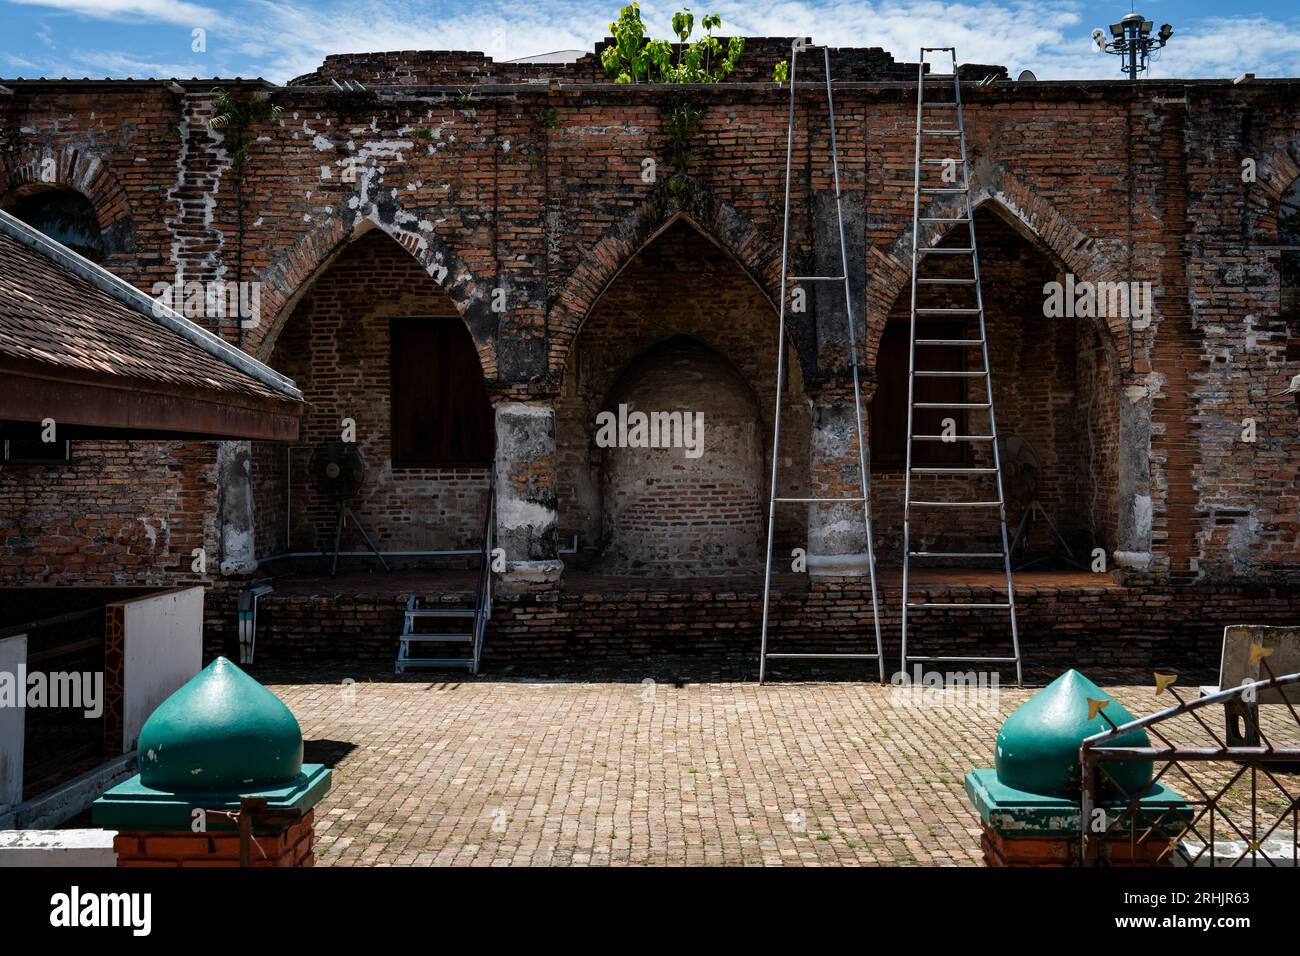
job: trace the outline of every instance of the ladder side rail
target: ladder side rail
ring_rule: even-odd
[[[1015,663],[1018,686],[1023,681],[1020,649],[1007,527],[1007,519],[998,443],[985,315],[969,178],[969,165],[960,86],[954,48],[953,56],[954,89],[963,174],[966,181],[966,214],[968,225],[980,329],[981,346],[985,375],[986,400],[988,404],[989,432],[993,437],[991,443],[999,509],[999,520]]]
[[[919,57],[917,103],[915,133],[913,213],[912,234],[912,250],[907,423],[906,435],[903,543],[903,569],[901,615],[901,669],[906,674],[907,668],[909,581],[910,523],[912,448],[915,358],[919,228],[920,210],[920,182],[925,63],[925,50],[922,49]]]
[[[795,98],[798,45],[791,43],[790,92],[788,112],[786,166],[781,266],[781,275],[778,334],[776,395],[774,405],[772,460],[770,480],[768,530],[766,549],[763,608],[759,668],[759,684],[764,681],[767,655],[772,570],[780,447],[781,404],[784,390],[785,325],[786,311],[792,175],[792,161],[795,115]]]
[[[845,301],[845,311],[849,334],[860,485],[862,498],[873,615],[878,661],[879,678],[883,684],[885,678],[883,649],[879,611],[871,514],[870,493],[863,422],[855,322],[853,311],[843,213],[837,142],[837,133],[833,95],[829,47],[823,47],[830,126],[831,150]]]

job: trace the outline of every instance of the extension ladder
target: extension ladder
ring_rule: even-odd
[[[922,48],[919,62],[915,145],[907,436],[906,451],[902,617],[902,669],[906,673],[909,662],[948,661],[1015,665],[1017,684],[1022,680],[1020,653],[990,367],[986,325],[971,197],[966,138],[955,47]],[[931,608],[1008,610],[1013,654],[1009,657],[931,656],[908,655],[909,614]],[[1006,578],[1006,600],[995,602],[912,601],[910,576],[913,559],[968,560],[1001,559]],[[1001,542],[1001,551],[911,550],[913,510],[950,509],[996,512]],[[991,465],[913,466],[914,444],[923,441],[955,441],[991,448]],[[948,423],[940,434],[914,434],[914,411],[918,409],[953,410],[970,416],[987,413],[987,431],[975,434],[968,421],[963,435]],[[984,396],[965,401],[916,401],[916,380],[947,377],[971,383],[983,380]],[[928,499],[913,499],[913,478],[919,476],[941,476],[948,482],[960,475],[985,486],[974,499],[946,500],[940,494]],[[977,350],[983,367],[976,370],[917,369],[917,347],[962,350],[963,357]],[[929,75],[929,80],[952,80],[952,100],[925,101],[926,53],[949,52],[952,63],[952,75]],[[918,337],[918,318],[978,321],[978,337],[972,339],[967,331],[955,337]],[[931,224],[966,225],[970,237],[964,247],[921,245],[921,228]],[[973,301],[961,306],[918,307],[918,287],[950,288],[955,296],[963,289],[973,292]],[[941,256],[949,262],[970,262],[969,275],[924,275],[923,266]],[[933,140],[948,141],[957,140],[958,157],[923,156],[923,143]],[[963,210],[922,208],[923,195],[929,204],[946,196],[961,197]],[[937,166],[954,174],[936,187],[929,178],[923,183],[922,170]],[[942,118],[936,123],[926,112],[934,109]],[[991,498],[986,486],[990,477],[996,489]]]
[[[884,681],[884,670],[869,492],[869,472],[867,468],[859,377],[858,356],[845,236],[829,48],[823,48],[826,94],[829,114],[831,157],[833,170],[841,265],[840,276],[791,276],[789,266],[792,163],[795,123],[796,73],[798,53],[806,47],[804,41],[796,40],[792,45],[789,74],[790,93],[788,117],[782,250],[782,282],[777,349],[777,374],[774,422],[759,673],[760,683],[764,680],[768,661],[779,659],[861,659],[877,661],[880,680]],[[784,392],[784,358],[786,351],[786,305],[791,289],[808,282],[838,283],[843,290],[850,345],[858,458],[860,495],[851,497],[777,497],[778,469],[780,459],[781,403]],[[874,653],[774,653],[768,651],[769,621],[776,509],[778,504],[818,504],[823,503],[861,503],[864,523],[876,649]]]

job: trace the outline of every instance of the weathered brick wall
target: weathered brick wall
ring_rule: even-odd
[[[259,521],[259,548],[264,555],[277,543],[283,550],[302,551],[332,547],[337,507],[335,499],[320,492],[310,473],[311,452],[320,443],[340,441],[344,418],[355,420],[356,446],[367,463],[366,481],[350,507],[381,550],[422,550],[473,547],[481,536],[488,468],[399,467],[393,465],[390,319],[415,317],[436,321],[460,321],[445,294],[405,251],[381,231],[374,231],[353,244],[325,270],[284,326],[269,359],[272,366],[295,379],[307,403],[297,445],[289,451],[291,476],[286,490],[283,446],[260,447],[254,461]],[[363,543],[352,529],[345,533],[345,549],[362,550]],[[286,511],[293,538],[284,546]]]
[[[33,583],[68,585],[163,585],[203,579],[191,571],[195,548],[205,548],[209,572],[215,572],[216,541],[215,442],[73,442],[71,462],[52,466],[14,465],[0,468],[0,576],[6,585]]]
[[[573,354],[586,350],[578,332],[603,289],[672,215],[684,210],[752,275],[770,299],[779,287],[786,91],[728,84],[690,93],[706,108],[686,191],[669,193],[663,111],[680,91],[582,83],[550,70],[558,81],[500,88],[486,82],[465,99],[461,66],[439,81],[424,71],[420,54],[379,56],[374,76],[435,85],[357,94],[297,85],[270,93],[285,112],[256,132],[247,176],[236,183],[225,135],[206,129],[210,85],[180,96],[157,84],[19,86],[0,103],[0,196],[31,182],[42,158],[55,158],[59,180],[87,192],[119,249],[109,265],[144,287],[176,275],[263,280],[263,320],[252,330],[209,318],[208,323],[264,358],[304,289],[364,221],[393,234],[468,323],[496,393],[551,401]],[[1122,473],[1101,489],[1102,526],[1132,507],[1124,488],[1136,459],[1150,484],[1156,569],[1179,577],[1293,579],[1300,566],[1299,438],[1294,405],[1274,395],[1299,368],[1286,349],[1295,332],[1279,325],[1275,203],[1300,166],[1296,83],[1093,83],[969,85],[964,94],[976,197],[998,202],[1079,278],[1152,281],[1157,313],[1148,329],[1112,318],[1105,346],[1080,347],[1075,390],[1093,381],[1094,415],[1106,420],[1123,401],[1151,411],[1151,455],[1102,429],[1093,436],[1106,473],[1116,461]],[[915,90],[885,84],[841,89],[837,94],[845,199],[854,264],[863,263],[867,360],[873,360],[883,324],[907,283]],[[826,215],[828,125],[821,93],[810,85],[799,99],[794,157],[794,268],[799,272],[825,258],[811,224]],[[791,321],[805,388],[827,375],[845,350],[826,299],[813,315]],[[492,288],[508,289],[511,307],[499,316],[487,307]],[[1257,418],[1259,442],[1240,441],[1241,420]],[[1242,183],[1241,158],[1259,161],[1258,182]],[[846,79],[860,77],[842,50],[833,62]],[[330,69],[366,76],[360,61],[339,61]],[[511,80],[543,79],[544,70],[520,67]],[[655,182],[642,177],[647,157],[661,163]],[[771,68],[755,45],[755,79]],[[268,510],[258,527],[280,527],[282,516]],[[736,353],[718,349],[754,382]],[[1070,461],[1088,457],[1079,434]],[[88,490],[70,508],[96,507]],[[471,73],[474,56],[457,55]]]

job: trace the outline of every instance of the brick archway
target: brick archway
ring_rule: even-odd
[[[588,250],[579,266],[565,281],[548,316],[550,351],[548,364],[555,379],[562,379],[571,348],[588,316],[606,291],[637,254],[677,221],[684,219],[731,258],[755,284],[775,310],[780,296],[781,251],[779,244],[769,241],[740,211],[718,200],[711,192],[695,183],[684,198],[661,185]],[[792,343],[801,351],[797,338],[791,336]]]
[[[19,149],[0,160],[0,196],[8,196],[16,192],[33,188],[64,188],[74,190],[87,198],[95,212],[109,261],[136,252],[136,231],[126,192],[110,168],[95,154],[69,145],[59,149],[28,147]]]
[[[988,207],[1033,244],[1048,252],[1080,280],[1094,283],[1128,281],[1128,277],[1097,249],[1095,241],[1076,228],[1050,204],[1009,174],[1004,173],[995,180],[976,186],[970,195],[974,209]],[[866,354],[873,368],[888,315],[898,297],[910,282],[911,227],[899,234],[887,252],[877,258],[875,271],[868,278],[867,332]],[[1122,315],[1094,319],[1120,369],[1128,367],[1132,349],[1127,321]],[[922,209],[922,217],[953,215],[952,210],[941,199]],[[937,243],[948,231],[942,227],[928,227],[923,242],[929,246]]]
[[[263,361],[268,361],[275,344],[298,302],[321,274],[359,237],[379,229],[405,249],[443,290],[465,322],[478,353],[485,379],[490,382],[496,378],[495,327],[479,318],[486,310],[487,289],[479,284],[467,265],[440,237],[408,225],[424,220],[414,216],[395,217],[392,222],[352,215],[332,215],[283,252],[257,277],[262,284],[262,310],[267,319],[246,338],[244,348]]]

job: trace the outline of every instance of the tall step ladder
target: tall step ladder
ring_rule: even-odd
[[[849,277],[838,154],[837,133],[829,49],[823,46],[823,56],[841,265],[840,274],[832,276],[795,276],[790,274],[789,260],[793,145],[794,141],[797,58],[801,49],[807,49],[802,40],[792,43],[789,73],[790,98],[788,115],[782,250],[782,292],[779,310],[778,357],[767,540],[759,676],[760,684],[765,678],[769,660],[857,659],[877,661],[880,681],[885,680],[869,490],[869,484],[859,376],[859,359]],[[778,468],[780,460],[781,403],[784,392],[786,341],[786,311],[790,290],[800,284],[813,282],[837,283],[843,291],[849,335],[859,472],[859,495],[851,497],[778,497]],[[875,639],[875,653],[775,653],[768,650],[770,604],[776,510],[778,504],[810,505],[823,503],[861,503],[869,571]]]
[[[905,673],[910,662],[973,662],[1015,665],[1017,684],[1022,680],[1021,663],[1004,498],[972,202],[961,93],[955,47],[922,48],[919,65],[915,143],[908,412],[905,494],[902,624],[902,668]],[[933,609],[976,609],[1010,612],[1011,657],[983,657],[909,654],[908,627],[911,613]],[[970,560],[985,561],[1000,557],[1006,578],[1006,601],[977,603],[912,599],[910,573],[915,559]],[[912,551],[912,510],[967,509],[996,515],[1001,551]],[[991,449],[991,465],[915,467],[912,460],[916,443],[953,440]],[[946,378],[983,383],[983,396],[966,396],[964,401],[916,401],[916,380]],[[952,410],[967,415],[967,434],[915,434],[913,413],[918,409]],[[913,477],[934,476],[970,478],[973,489],[961,500],[949,500],[938,494],[926,499],[913,499]],[[933,349],[960,349],[964,360],[976,352],[983,366],[974,370],[917,369],[917,346]],[[962,247],[922,245],[921,231],[932,224],[966,225],[970,241]],[[968,326],[977,321],[977,334],[967,330],[954,337],[918,338],[918,318],[959,321]],[[918,288],[922,286],[949,290],[959,300],[963,289],[967,298],[962,306],[918,307]],[[950,53],[952,72],[946,75],[926,74],[926,53]],[[926,80],[951,82],[951,99],[926,101]],[[965,271],[955,267],[941,275],[927,275],[926,264],[942,260],[952,263],[970,263],[969,273],[958,276],[951,273]],[[959,155],[927,155],[926,145],[956,143]],[[945,196],[960,197],[956,207],[932,212],[929,205]],[[941,178],[939,186],[925,172],[935,169],[953,171],[952,183]],[[973,427],[970,419],[987,414],[986,428]]]

